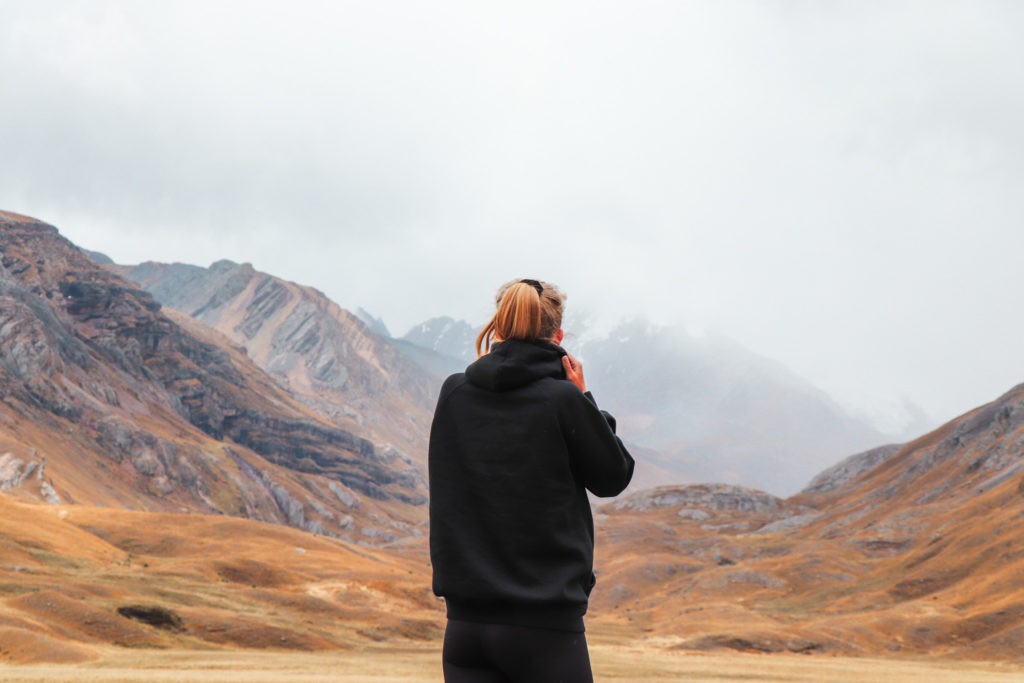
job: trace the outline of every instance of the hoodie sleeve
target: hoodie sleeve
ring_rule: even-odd
[[[573,469],[582,479],[583,485],[593,494],[600,497],[610,497],[621,493],[628,485],[633,475],[634,460],[615,433],[615,419],[608,413],[599,409],[590,391],[584,394],[573,388],[572,396],[562,404],[559,416],[566,440]]]

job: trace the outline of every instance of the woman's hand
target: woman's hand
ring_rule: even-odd
[[[578,387],[584,393],[587,391],[584,378],[582,363],[576,358],[568,354],[562,357],[562,363],[566,374],[566,378]]]

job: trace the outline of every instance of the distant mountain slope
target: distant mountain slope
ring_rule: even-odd
[[[840,458],[889,440],[864,421],[851,417],[827,395],[780,364],[760,356],[725,338],[695,338],[680,330],[656,327],[639,320],[622,324],[603,336],[569,334],[565,346],[584,360],[587,380],[601,405],[618,417],[619,433],[630,442],[651,449],[655,467],[673,482],[715,481],[740,484],[787,495],[800,490],[811,477]],[[476,332],[466,322],[437,317],[416,326],[402,339],[470,362],[475,355],[472,350]]]
[[[406,534],[423,519],[426,488],[421,469],[394,449],[364,438],[357,419],[323,420],[284,391],[241,352],[174,321],[148,293],[98,265],[47,224],[14,214],[0,215],[0,491],[34,499],[165,510],[218,512],[281,523],[371,543]]]
[[[463,367],[476,359],[475,342],[478,331],[465,322],[448,317],[438,317],[430,319],[411,328],[401,339],[406,342],[428,349],[447,357],[458,359]]]
[[[363,321],[371,332],[383,338],[390,339],[392,335],[382,319],[374,316],[360,306],[355,312],[356,317]]]
[[[804,492],[783,501],[759,492],[695,486],[665,488],[639,493],[601,507],[598,519],[606,559],[594,611],[610,610],[647,626],[652,633],[673,636],[682,647],[773,651],[879,653],[896,652],[1024,661],[1024,553],[1019,544],[1024,535],[1024,384],[995,400],[902,447],[885,447],[848,459],[818,476]]]
[[[885,442],[887,438],[867,424],[849,416],[828,395],[777,362],[764,358],[725,338],[695,338],[678,329],[659,328],[638,320],[616,327],[607,337],[586,342],[580,349],[591,382],[610,411],[618,416],[624,434],[634,441],[662,452],[677,472],[691,480],[737,483],[785,495],[799,491],[813,475],[842,457]]]
[[[425,463],[425,444],[433,402],[440,380],[386,338],[374,333],[360,317],[340,307],[317,290],[256,271],[251,265],[222,260],[206,268],[191,265],[149,262],[134,266],[110,266],[147,290],[160,303],[184,313],[218,331],[245,350],[250,358],[303,402],[326,417],[343,425],[352,421],[376,441],[389,443],[416,461]]]

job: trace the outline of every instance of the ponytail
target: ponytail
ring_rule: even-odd
[[[478,357],[490,351],[492,339],[496,337],[500,340],[516,339],[526,341],[551,340],[561,325],[564,295],[553,285],[533,280],[525,279],[508,282],[499,289],[497,297],[497,310],[493,317],[484,327],[476,339],[476,349]]]

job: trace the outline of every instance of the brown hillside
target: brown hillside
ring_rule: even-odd
[[[94,657],[98,646],[198,649],[216,647],[321,650],[344,649],[385,640],[398,641],[436,638],[441,620],[438,603],[427,591],[427,568],[421,554],[382,553],[290,529],[245,520],[203,515],[175,515],[80,507],[28,505],[0,498],[0,662],[81,661]]]
[[[1,218],[0,233],[0,490],[28,499],[170,511],[216,512],[290,525],[376,545],[415,534],[425,515],[425,480],[419,468],[399,453],[360,436],[357,423],[330,423],[282,389],[240,351],[176,322],[144,291],[94,263],[51,226],[32,220]]]
[[[730,506],[717,505],[696,487],[675,487],[637,494],[601,508],[600,553],[605,558],[594,608],[604,619],[631,624],[650,634],[674,638],[682,648],[722,647],[754,651],[938,654],[944,656],[1024,660],[1024,552],[1019,547],[1024,534],[1024,384],[996,400],[889,454],[879,464],[825,494],[803,494],[775,503],[752,491]]]

